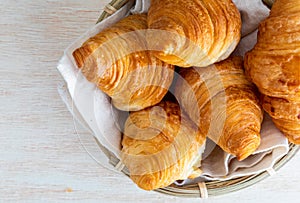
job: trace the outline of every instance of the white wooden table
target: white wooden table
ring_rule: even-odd
[[[43,200],[56,202],[68,200],[82,202],[90,201],[95,202],[123,201],[138,202],[142,201],[163,202],[187,200],[164,195],[154,192],[148,192],[138,189],[128,178],[99,166],[86,152],[81,145],[75,132],[72,117],[62,102],[57,92],[57,85],[62,79],[56,69],[56,65],[64,50],[69,44],[94,24],[101,10],[110,0],[87,0],[83,1],[75,0],[36,0],[32,1],[24,0],[0,0],[0,114],[0,202],[8,200],[19,201],[34,201],[39,202]],[[213,202],[241,202],[246,201],[257,202],[258,200],[268,202],[292,201],[299,199],[300,189],[300,154],[298,154],[274,176],[267,179],[247,189],[224,196],[207,200]],[[189,201],[201,202],[201,199],[189,199]]]

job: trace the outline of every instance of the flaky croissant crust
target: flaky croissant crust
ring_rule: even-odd
[[[269,96],[283,98],[295,101],[300,101],[300,31],[300,2],[296,0],[279,0],[274,4],[269,17],[260,24],[259,28],[258,41],[254,48],[250,52],[246,53],[245,60],[245,66],[246,72],[262,93]]]
[[[73,56],[78,66],[86,78],[97,85],[100,89],[112,98],[112,102],[118,109],[134,111],[139,110],[154,105],[162,100],[172,82],[174,73],[173,74],[174,67],[161,61],[155,57],[151,51],[147,51],[147,47],[144,34],[147,27],[147,16],[143,13],[129,16],[112,26],[104,30],[95,36],[86,41],[81,47],[74,51]]]
[[[260,143],[260,131],[263,115],[259,101],[255,94],[255,88],[245,77],[242,67],[242,59],[239,57],[233,57],[209,67],[203,68],[197,68],[183,69],[179,72],[182,78],[177,80],[175,94],[183,108],[195,123],[199,124],[200,130],[219,145],[223,150],[236,156],[239,160],[243,160],[256,150]]]
[[[275,125],[283,132],[290,142],[294,143],[295,144],[300,144],[300,102],[291,101],[281,98],[272,97],[264,95],[263,94],[262,99],[263,107],[267,113],[271,116]]]
[[[241,23],[240,13],[231,0],[175,0],[151,0],[151,5],[148,14],[148,27],[155,31],[149,32],[148,43],[151,48],[157,51],[156,56],[165,62],[183,67],[197,66],[202,67],[207,66],[227,58],[235,48],[240,39]]]
[[[140,187],[146,190],[151,190],[170,185],[176,180],[190,178],[201,175],[201,171],[195,167],[200,165],[201,149],[205,142],[205,136],[201,134],[197,126],[185,115],[180,110],[179,105],[172,102],[164,101],[155,106],[136,112],[132,112],[126,122],[124,136],[122,142],[122,161],[129,169],[131,179]]]

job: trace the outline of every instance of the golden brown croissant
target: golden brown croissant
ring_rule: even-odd
[[[74,51],[73,56],[78,66],[86,78],[97,85],[100,89],[111,97],[113,103],[118,109],[133,111],[142,109],[159,103],[167,92],[172,82],[174,73],[173,74],[174,67],[163,62],[156,58],[151,51],[145,51],[147,48],[145,38],[145,29],[147,29],[147,16],[143,14],[129,16],[86,41],[80,48]]]
[[[263,115],[259,101],[255,94],[255,90],[253,85],[247,81],[242,68],[242,59],[239,57],[233,57],[226,60],[206,68],[197,68],[183,69],[179,72],[182,78],[178,79],[176,84],[175,95],[179,102],[190,117],[195,123],[199,124],[200,130],[221,147],[225,151],[236,156],[239,160],[243,160],[254,152],[260,144],[260,131]]]
[[[292,143],[300,144],[300,47],[300,0],[277,0],[273,6],[269,17],[261,23],[259,27],[258,42],[252,50],[245,55],[245,63],[246,73],[256,85],[263,95],[263,107],[272,117],[275,124],[288,138]]]
[[[129,117],[125,124],[125,130],[122,142],[122,158],[123,162],[129,169],[131,179],[140,187],[146,190],[151,190],[170,185],[176,180],[182,180],[188,178],[194,178],[198,176],[202,173],[198,167],[200,166],[201,156],[204,149],[205,141],[205,136],[201,134],[198,128],[180,109],[178,104],[167,101],[163,101],[157,105],[140,111],[130,113]]]
[[[268,113],[272,118],[274,123],[285,135],[289,140],[290,141],[296,144],[300,144],[300,124],[299,119],[300,121],[300,102],[292,102],[282,98],[271,97],[269,96],[263,95],[263,107]]]
[[[241,27],[241,21],[240,14],[236,7],[231,0],[170,0],[151,0],[151,5],[148,14],[148,25],[149,29],[147,36],[148,44],[151,50],[157,50],[156,56],[165,62],[183,67],[188,67],[193,66],[204,67],[225,59],[230,55],[237,45],[240,39]]]

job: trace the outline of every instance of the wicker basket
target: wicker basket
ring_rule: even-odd
[[[250,186],[264,179],[271,175],[267,172],[263,172],[255,175],[246,176],[225,181],[208,181],[204,183],[195,184],[183,186],[178,186],[174,184],[164,188],[157,189],[155,191],[175,196],[184,197],[198,197],[217,196],[230,193]],[[100,22],[111,15],[127,3],[130,0],[114,0],[104,8],[104,11],[99,18],[97,22]],[[127,168],[122,165],[119,159],[114,156],[109,150],[104,147],[96,140],[101,149],[104,153],[109,159],[111,164],[118,170],[129,176],[129,172]],[[276,171],[280,169],[284,165],[295,155],[300,148],[299,146],[293,144],[289,144],[289,152],[275,164],[274,169]],[[263,0],[265,4],[270,8],[275,0]]]

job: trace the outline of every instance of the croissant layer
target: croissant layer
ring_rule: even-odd
[[[273,119],[274,123],[286,136],[289,140],[291,142],[296,144],[300,144],[300,102],[296,102],[287,100],[282,98],[280,98],[272,97],[264,95],[262,96],[263,106],[266,111]]]
[[[74,51],[73,56],[78,66],[85,77],[90,81],[94,83],[104,92],[110,96],[115,107],[121,110],[125,110],[136,111],[156,104],[160,102],[167,92],[172,82],[174,73],[174,67],[161,61],[154,56],[153,52],[148,51],[145,36],[147,25],[147,16],[143,13],[129,16],[112,26],[104,30],[95,36],[86,41],[81,47]]]
[[[260,131],[263,114],[259,101],[255,93],[256,91],[253,85],[246,79],[242,66],[242,59],[239,57],[232,57],[226,60],[209,67],[203,68],[198,68],[182,69],[180,73],[182,78],[177,80],[175,94],[183,108],[194,122],[199,124],[201,132],[206,135],[216,143],[225,151],[234,155],[241,161],[253,153],[258,147],[260,143]]]
[[[200,175],[202,171],[198,168],[200,165],[202,152],[205,141],[205,136],[201,134],[198,128],[180,109],[179,105],[175,103],[167,101],[163,101],[157,105],[137,112],[132,112],[126,122],[124,136],[122,142],[122,161],[128,168],[130,172],[130,178],[140,187],[146,190],[151,190],[170,185],[176,180],[181,180],[196,177]]]
[[[148,43],[152,50],[157,50],[156,56],[165,62],[183,67],[187,67],[194,66],[203,67],[225,59],[231,54],[237,45],[240,39],[241,23],[240,13],[231,0],[175,0],[151,0],[151,5],[148,14],[148,25],[151,30],[147,35]]]

